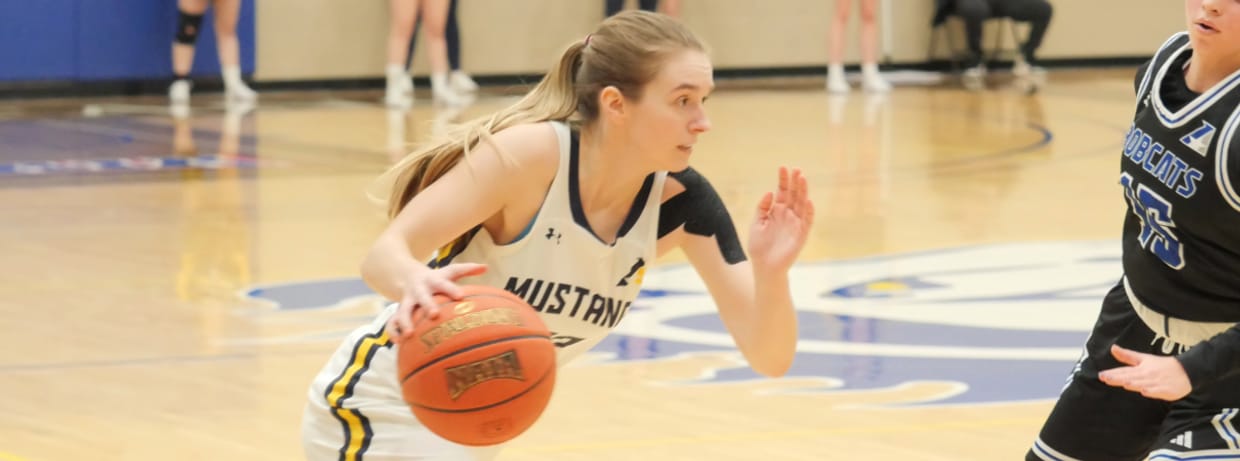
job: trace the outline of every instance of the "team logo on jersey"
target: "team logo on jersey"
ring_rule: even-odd
[[[790,273],[800,332],[798,354],[786,379],[818,384],[763,392],[828,394],[890,391],[921,383],[937,383],[945,391],[913,401],[885,402],[884,406],[956,405],[1054,399],[1072,370],[1097,315],[1103,295],[1117,282],[1122,270],[1118,241],[1056,242],[969,247],[844,261],[798,264]],[[722,356],[727,364],[701,371],[700,378],[666,384],[689,386],[763,380],[745,365],[702,282],[690,265],[678,265],[647,271],[642,292],[613,332],[582,359],[581,365]],[[238,338],[240,344],[306,342],[335,343],[349,331],[371,319],[378,302],[366,312],[346,312],[341,306],[371,295],[360,280],[331,280],[256,288],[247,294],[280,307],[263,313],[283,328],[307,308],[335,307],[343,312],[330,332],[323,329],[323,315],[305,314],[306,331],[282,337]]]
[[[1202,121],[1202,126],[1180,139],[1184,145],[1203,156],[1207,156],[1209,147],[1215,134],[1215,127],[1206,121]]]
[[[630,282],[638,286],[642,284],[645,273],[645,264],[644,259],[639,257],[630,270],[617,284],[617,286],[626,286],[630,285]]]

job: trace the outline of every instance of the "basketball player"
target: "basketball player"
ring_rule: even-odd
[[[245,84],[241,77],[239,43],[236,32],[236,28],[242,0],[214,0],[215,10],[214,22],[217,44],[217,50],[222,70],[226,101],[230,103],[251,103],[257,98],[257,94]],[[173,70],[175,79],[169,88],[169,100],[172,105],[188,105],[192,86],[189,76],[192,67],[195,45],[209,0],[178,0],[179,15],[177,28],[172,49]]]
[[[710,183],[688,164],[698,138],[712,127],[703,106],[714,85],[711,65],[701,43],[685,26],[667,15],[631,10],[605,20],[592,34],[569,46],[557,64],[532,91],[511,107],[463,126],[444,142],[419,150],[393,168],[398,173],[389,210],[394,218],[362,264],[363,279],[380,294],[400,302],[348,336],[312,384],[303,424],[303,441],[309,459],[487,460],[493,457],[499,448],[468,448],[444,441],[419,424],[403,401],[396,374],[394,342],[413,331],[411,314],[415,307],[437,316],[430,298],[435,293],[461,297],[460,284],[490,285],[518,293],[539,310],[558,348],[557,365],[564,365],[597,344],[620,319],[624,311],[601,313],[601,305],[627,306],[637,297],[645,270],[658,256],[679,247],[701,275],[739,349],[754,370],[770,377],[784,374],[793,360],[798,333],[787,273],[804,244],[814,215],[805,177],[797,170],[779,169],[777,190],[760,198],[745,254],[729,213]]]
[[[1237,0],[1185,0],[1188,30],[1170,38],[1136,76],[1136,114],[1124,147],[1119,181],[1130,207],[1122,230],[1124,278],[1107,295],[1083,356],[1028,455],[1027,460],[1169,460],[1240,459],[1240,433],[1235,418],[1240,409],[1240,221],[1240,135],[1240,7]]]

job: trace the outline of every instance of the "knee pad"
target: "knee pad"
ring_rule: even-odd
[[[175,42],[183,44],[190,45],[194,44],[199,34],[199,30],[203,19],[203,14],[188,14],[183,11],[179,11],[178,25],[175,37]]]

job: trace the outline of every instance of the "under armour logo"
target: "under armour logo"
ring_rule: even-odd
[[[549,228],[547,233],[545,234],[545,238],[549,240],[554,239],[557,245],[558,243],[559,245],[562,234],[556,232],[554,228]]]

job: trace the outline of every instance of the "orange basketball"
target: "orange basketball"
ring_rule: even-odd
[[[398,377],[402,382],[403,397],[415,416],[429,429],[443,438],[463,445],[478,446],[493,445],[512,439],[526,430],[537,420],[548,403],[554,386],[556,353],[547,328],[533,308],[520,298],[504,290],[482,286],[463,286],[466,296],[458,302],[437,294],[435,299],[439,303],[439,317],[433,320],[427,319],[422,308],[414,311],[415,331],[398,345]]]

